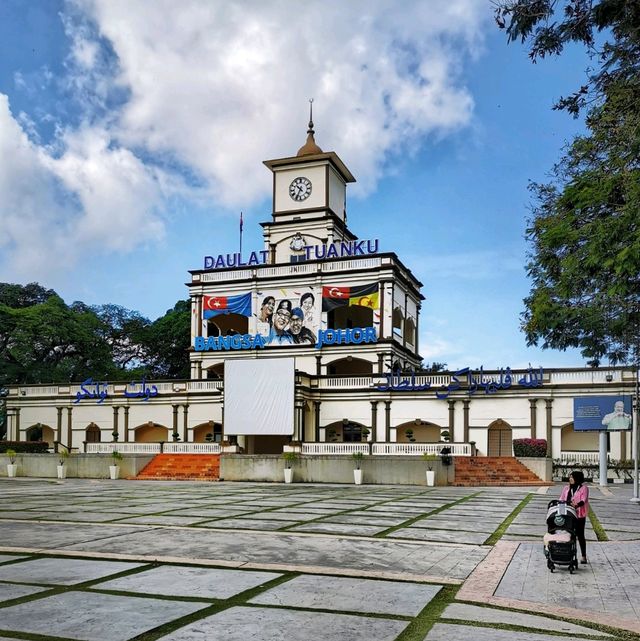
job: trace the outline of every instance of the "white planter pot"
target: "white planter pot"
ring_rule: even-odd
[[[362,470],[360,469],[354,469],[354,481],[356,485],[361,485],[362,483]]]
[[[427,485],[431,487],[435,485],[435,471],[431,470],[427,470],[426,473],[426,479]]]
[[[60,479],[65,479],[66,477],[66,466],[64,465],[57,465],[57,478]]]
[[[293,476],[293,472],[292,468],[285,468],[284,471],[284,477],[285,483],[291,483],[292,481]]]
[[[17,464],[7,464],[7,473],[8,477],[13,478],[17,476]]]
[[[115,480],[118,479],[119,475],[119,466],[115,465],[111,465],[109,466],[110,478],[111,480]]]

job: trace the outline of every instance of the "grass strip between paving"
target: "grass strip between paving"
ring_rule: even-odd
[[[484,543],[484,545],[493,545],[498,541],[499,541],[513,521],[529,502],[535,494],[529,493],[511,513],[504,520],[492,534],[487,539]]]
[[[598,541],[609,541],[608,537],[605,530],[590,505],[588,513],[588,516],[593,530],[596,535]]]

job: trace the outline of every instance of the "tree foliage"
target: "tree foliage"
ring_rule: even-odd
[[[640,361],[640,3],[622,0],[520,0],[499,3],[496,10],[497,24],[506,30],[510,41],[518,39],[529,44],[531,59],[560,54],[568,42],[581,42],[590,50],[595,66],[587,75],[587,83],[569,96],[560,100],[555,107],[576,115],[585,110],[587,133],[576,137],[566,148],[560,160],[552,169],[549,182],[529,185],[533,195],[533,214],[527,230],[531,250],[527,267],[533,284],[522,319],[528,342],[554,348],[578,347],[594,366],[606,357],[611,363]]]
[[[24,286],[0,283],[0,384],[57,383],[83,380],[89,377],[105,380],[127,380],[135,376],[185,378],[189,377],[190,301],[180,301],[162,317],[152,322],[136,312],[116,305],[89,306],[81,302],[75,302],[69,306],[52,290],[48,290],[34,283]]]

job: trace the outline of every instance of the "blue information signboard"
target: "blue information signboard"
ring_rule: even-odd
[[[632,407],[631,396],[598,396],[574,398],[574,431],[613,431],[630,430],[632,426]]]

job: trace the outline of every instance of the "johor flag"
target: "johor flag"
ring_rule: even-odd
[[[356,305],[377,309],[379,305],[379,300],[378,283],[369,285],[345,287],[331,286],[324,286],[322,294],[323,295],[322,310],[325,312],[330,311],[338,307]]]
[[[251,292],[233,296],[203,296],[203,318],[208,319],[216,316],[220,314],[227,314],[232,313],[247,316],[251,316]]]

